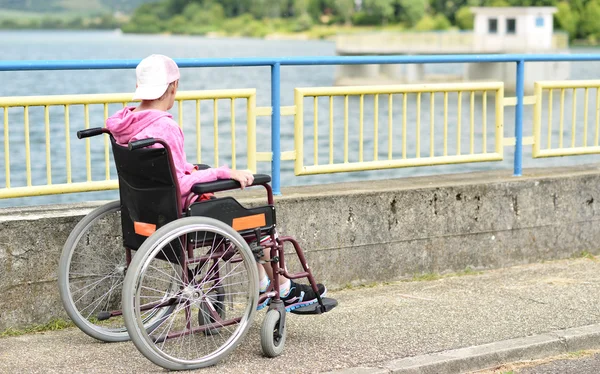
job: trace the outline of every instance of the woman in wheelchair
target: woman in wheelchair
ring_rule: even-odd
[[[225,166],[199,170],[198,167],[186,161],[183,132],[168,111],[173,107],[180,77],[179,68],[173,60],[164,55],[151,55],[140,62],[136,69],[137,84],[133,100],[142,100],[138,107],[131,106],[124,108],[107,119],[106,126],[119,145],[126,145],[130,142],[150,138],[161,138],[169,145],[179,185],[183,207],[190,204],[189,198],[194,184],[214,181],[218,179],[232,179],[239,182],[242,189],[252,184],[254,180],[253,173],[241,170],[232,170]],[[289,279],[279,275],[280,295],[287,311],[316,303],[318,297],[310,285],[296,283]],[[261,294],[267,291],[273,277],[271,266],[262,266],[259,262],[258,267]],[[326,296],[326,289],[321,283],[317,287],[321,297]],[[268,262],[269,252],[265,250],[260,262]],[[257,306],[259,310],[268,305],[269,298]],[[150,147],[162,147],[159,143]],[[261,240],[268,240],[267,236]]]
[[[59,265],[58,284],[62,302],[69,317],[85,333],[99,340],[110,342],[131,340],[142,354],[157,365],[173,370],[195,369],[216,364],[235,349],[249,329],[257,310],[269,305],[260,329],[260,340],[263,353],[269,358],[282,354],[286,339],[286,313],[312,315],[328,312],[337,305],[336,300],[325,298],[326,288],[316,282],[298,242],[292,236],[278,235],[274,202],[269,176],[221,167],[195,166],[185,161],[183,133],[167,111],[173,106],[180,76],[176,63],[166,56],[151,55],[136,67],[137,88],[134,98],[142,100],[138,107],[126,107],[107,119],[106,126],[78,131],[79,139],[109,133],[119,181],[119,199],[94,209],[75,226],[64,245]],[[248,187],[263,186],[267,193],[268,205],[246,208],[231,196],[216,197],[211,193]],[[285,245],[292,245],[302,271],[288,272]],[[310,285],[293,282],[305,277]]]

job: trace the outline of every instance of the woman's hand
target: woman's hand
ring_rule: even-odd
[[[247,186],[252,185],[254,178],[253,174],[251,172],[244,170],[231,170],[230,178],[239,182],[241,186],[242,190],[243,189]]]

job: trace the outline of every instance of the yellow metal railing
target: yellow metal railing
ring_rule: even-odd
[[[358,171],[379,169],[503,160],[503,126],[504,87],[502,82],[481,83],[438,84],[365,87],[343,87],[297,88],[295,92],[296,115],[295,120],[295,175]],[[319,118],[318,97],[327,97],[329,105],[328,132],[328,163],[319,164]],[[304,104],[305,98],[313,98],[313,147],[314,159],[312,165],[305,165]],[[387,150],[385,159],[379,159],[379,103],[382,95],[387,97]],[[421,135],[422,99],[426,95],[429,99],[429,156],[421,155]],[[443,108],[444,116],[442,132],[442,150],[437,149],[434,118],[436,94],[443,95]],[[469,150],[465,153],[461,148],[461,122],[463,106],[463,97],[469,97]],[[495,96],[494,137],[492,150],[488,150],[487,141],[487,98],[490,93]],[[334,96],[343,98],[343,136],[335,137],[333,131]],[[349,99],[352,95],[359,98],[358,126],[351,128],[349,124]],[[373,156],[366,160],[364,134],[366,125],[372,127],[367,130],[373,133]],[[373,96],[374,117],[365,124],[364,115],[365,96]],[[457,96],[456,104],[458,113],[455,123],[449,120],[448,99],[450,93]],[[357,159],[350,162],[349,155],[351,151],[349,143],[350,133],[358,135]],[[482,94],[482,116],[475,121],[475,93]],[[482,135],[481,152],[475,151],[475,140],[479,131]],[[407,123],[407,114],[411,109],[416,111],[415,123]],[[394,104],[399,99],[401,103],[401,117],[394,114]],[[453,125],[457,135],[455,140],[448,139],[448,128]],[[334,159],[334,149],[343,149],[343,158],[339,161]],[[415,133],[415,144],[406,144],[409,130]],[[408,108],[408,96],[415,98],[415,108]],[[396,145],[394,141],[396,132],[400,133],[400,144]],[[454,154],[450,154],[448,144],[454,142]],[[415,157],[408,157],[409,148]]]
[[[103,105],[103,120],[95,118],[93,127],[101,126],[109,115],[109,104],[127,105],[131,100],[131,94],[98,94],[96,95],[81,95],[10,97],[0,98],[0,108],[3,112],[3,133],[4,153],[5,187],[0,189],[0,198],[7,198],[65,193],[106,190],[118,188],[117,179],[111,179],[110,145],[106,136],[103,141],[104,145],[103,155],[105,167],[102,178],[93,179],[92,164],[91,139],[85,139],[85,181],[73,182],[72,162],[73,164],[71,137],[73,136],[71,114],[71,107],[83,106],[83,126],[79,125],[74,130],[91,127],[90,116],[90,106]],[[195,104],[195,119],[193,123],[195,134],[186,134],[186,143],[195,138],[197,163],[202,163],[201,101],[212,101],[213,120],[211,125],[213,129],[213,140],[211,149],[214,154],[214,164],[218,166],[220,157],[219,142],[219,125],[218,105],[221,100],[230,101],[231,168],[237,168],[236,152],[236,116],[235,103],[237,99],[246,100],[247,138],[247,168],[256,172],[257,155],[256,150],[256,89],[235,89],[231,90],[197,91],[182,91],[177,94],[176,101],[177,114],[176,119],[186,132],[187,115],[188,111],[184,111],[184,102],[191,102]],[[10,140],[12,135],[9,129],[15,125],[10,123],[13,115],[8,110],[22,108],[23,129],[25,185],[14,186],[11,180],[11,155]],[[59,109],[64,108],[62,116],[64,123],[64,149],[65,173],[64,180],[57,184],[52,172],[51,109]],[[40,134],[44,133],[46,181],[32,180],[31,133]],[[30,109],[34,107],[43,107],[43,123],[30,123]],[[13,147],[12,151],[22,151]]]
[[[600,119],[600,80],[584,80],[580,81],[551,81],[535,82],[534,126],[533,157],[546,157],[591,154],[600,153],[599,139]],[[558,101],[558,118],[552,114],[556,112],[555,101]],[[581,99],[583,104],[583,114],[578,105]],[[570,109],[571,113],[566,113]],[[568,122],[565,122],[565,116]]]
[[[280,107],[281,116],[294,116],[294,149],[281,152],[281,160],[295,160],[295,175],[344,172],[503,160],[503,147],[515,145],[515,137],[503,137],[504,107],[517,105],[516,97],[504,97],[504,85],[500,82],[384,86],[296,88],[294,105]],[[131,94],[107,94],[0,98],[0,108],[3,112],[4,175],[5,187],[0,189],[0,198],[5,198],[114,189],[118,187],[112,167],[109,139],[72,142],[76,130],[98,126],[115,110],[109,105],[126,106]],[[175,118],[185,133],[187,146],[194,147],[196,162],[203,163],[203,156],[217,165],[222,157],[230,157],[231,168],[238,168],[240,152],[235,143],[246,136],[247,168],[256,172],[258,162],[270,162],[274,155],[268,151],[257,152],[256,117],[272,115],[272,107],[256,107],[256,91],[252,89],[179,92],[174,106]],[[591,81],[536,82],[534,96],[523,96],[523,105],[534,105],[533,136],[523,136],[522,145],[533,145],[533,157],[544,157],[600,153],[600,81]],[[236,113],[245,99],[246,132],[240,130]],[[219,110],[222,101],[229,102],[229,121]],[[11,165],[19,171],[18,183],[12,182]],[[53,172],[53,165],[64,163],[64,173]],[[64,127],[63,136],[55,129],[56,125]],[[231,144],[231,149],[221,150],[223,143]],[[39,148],[32,159],[32,145]],[[36,173],[32,173],[32,165],[36,165]],[[443,112],[443,119],[435,115]]]

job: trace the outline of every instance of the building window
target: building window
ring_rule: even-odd
[[[510,18],[506,20],[506,33],[509,34],[515,34],[516,32],[516,21],[514,18]]]
[[[489,19],[488,20],[488,31],[490,34],[494,34],[497,33],[498,23],[497,19],[495,18],[491,18]]]
[[[540,16],[539,15],[536,19],[536,27],[544,27],[544,18]]]

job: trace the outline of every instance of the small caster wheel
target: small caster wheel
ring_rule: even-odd
[[[279,335],[280,312],[276,310],[269,310],[266,315],[263,322],[260,333],[261,341],[261,345],[264,355],[268,357],[276,357],[282,354],[284,348],[287,332],[285,325]]]

